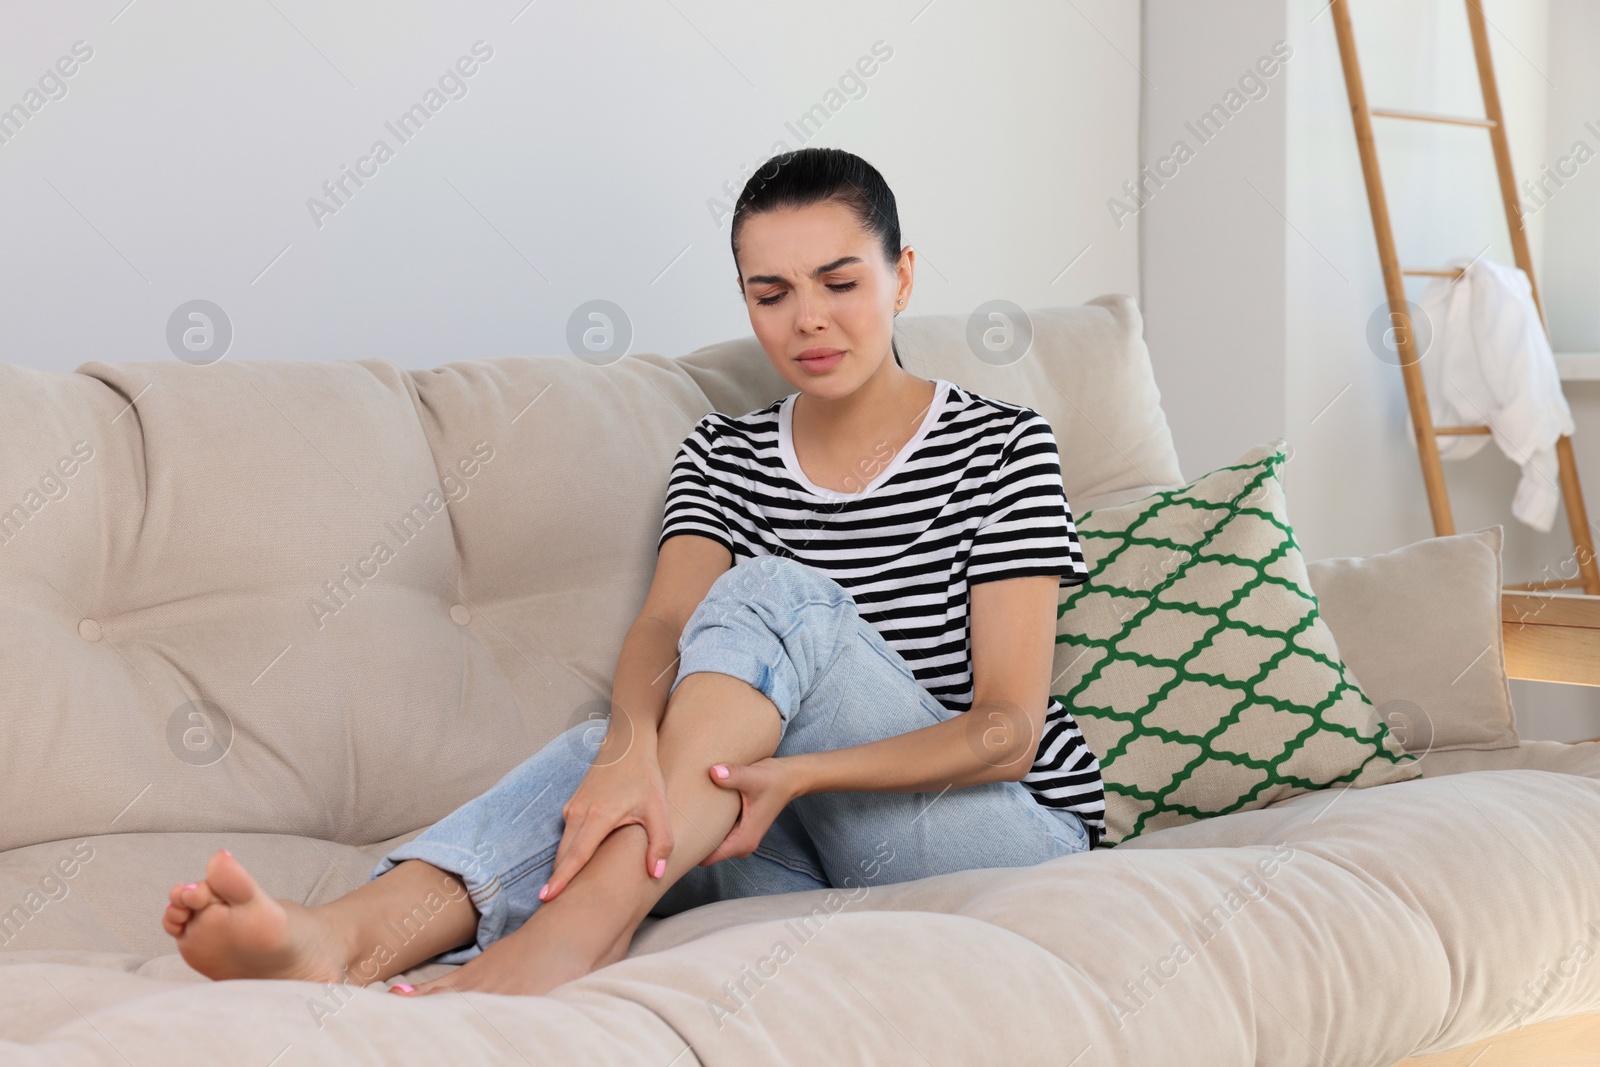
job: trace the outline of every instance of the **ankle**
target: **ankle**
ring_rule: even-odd
[[[363,984],[389,977],[382,964],[387,954],[371,937],[362,935],[361,913],[345,914],[337,900],[324,905],[303,907],[303,912],[322,940],[331,947],[330,954],[339,968],[342,981]]]

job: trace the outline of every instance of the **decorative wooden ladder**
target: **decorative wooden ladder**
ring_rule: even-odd
[[[1368,106],[1347,0],[1331,0],[1331,8],[1391,316],[1431,514],[1437,537],[1456,532],[1437,443],[1437,435],[1491,434],[1489,426],[1439,427],[1433,426],[1404,287],[1404,276],[1458,277],[1463,271],[1449,268],[1403,268],[1399,262],[1372,131],[1372,117],[1479,127],[1490,133],[1507,226],[1517,266],[1527,275],[1541,320],[1546,326],[1519,204],[1484,14],[1477,0],[1464,0],[1484,105],[1485,117],[1457,116]],[[1506,586],[1501,596],[1508,673],[1514,677],[1600,686],[1600,576],[1570,438],[1564,435],[1557,443],[1561,490],[1574,544],[1578,574],[1570,578]],[[1539,594],[1580,587],[1584,595],[1558,597]]]

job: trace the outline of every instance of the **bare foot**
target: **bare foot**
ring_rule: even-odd
[[[413,992],[409,986],[392,986],[390,991],[402,996],[419,996],[438,993],[475,991],[505,994],[538,995],[625,958],[633,931],[624,931],[612,945],[598,955],[576,942],[563,938],[553,938],[530,921],[517,931],[500,939],[453,972],[420,985]]]
[[[163,919],[164,930],[176,939],[179,952],[191,967],[212,979],[277,978],[329,982],[341,981],[347,958],[337,931],[329,928],[312,909],[291,902],[272,900],[230,852],[222,849],[208,860],[204,881],[174,886]]]

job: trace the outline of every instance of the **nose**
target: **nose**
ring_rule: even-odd
[[[825,311],[825,302],[819,297],[813,296],[806,289],[795,292],[797,312],[796,321],[796,329],[803,333],[818,332],[827,327],[828,321]]]

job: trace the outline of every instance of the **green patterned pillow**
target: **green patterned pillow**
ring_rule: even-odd
[[[1282,798],[1335,785],[1366,787],[1418,777],[1419,762],[1405,751],[1347,672],[1317,604],[1290,524],[1281,480],[1285,440],[1280,437],[1186,486],[1085,513],[1075,522],[1091,577],[1068,591],[1059,605],[1053,689],[1073,714],[1100,762],[1107,804],[1105,847],[1159,828],[1267,805]]]

